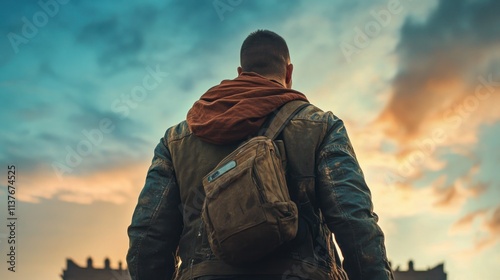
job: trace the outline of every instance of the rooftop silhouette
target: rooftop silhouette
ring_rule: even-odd
[[[94,267],[93,260],[89,256],[86,266],[79,266],[70,258],[66,259],[66,269],[63,269],[62,280],[129,280],[131,279],[126,268],[121,267],[123,262],[119,261],[117,270],[111,267],[111,262],[108,257],[104,261],[104,266],[101,268]],[[447,280],[447,275],[444,270],[444,263],[439,264],[435,267],[424,270],[415,270],[414,263],[411,259],[408,263],[408,270],[404,271],[398,266],[394,269],[395,280]]]
[[[70,258],[66,259],[66,269],[64,269],[61,276],[63,280],[91,280],[129,280],[131,279],[129,275],[128,270],[122,267],[122,262],[120,261],[116,270],[111,267],[111,261],[107,257],[104,261],[104,267],[100,268],[94,267],[93,261],[90,257],[87,259],[87,263],[86,267],[79,266]]]
[[[447,280],[447,275],[444,270],[444,263],[439,264],[433,268],[430,268],[426,270],[414,270],[414,263],[411,259],[408,263],[408,270],[404,271],[400,270],[399,266],[394,269],[395,280]]]

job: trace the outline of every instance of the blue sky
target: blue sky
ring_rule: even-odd
[[[408,259],[413,259],[418,270],[444,263],[450,279],[493,279],[499,272],[500,252],[500,177],[496,171],[500,158],[497,147],[500,134],[499,92],[500,88],[500,2],[491,0],[366,1],[138,1],[97,3],[74,0],[6,1],[0,10],[0,124],[3,132],[0,137],[0,166],[17,165],[18,271],[10,274],[4,261],[0,269],[2,279],[58,279],[68,257],[84,266],[87,256],[93,256],[96,266],[109,256],[114,267],[124,259],[128,244],[126,230],[156,144],[167,128],[184,119],[188,109],[209,87],[236,76],[241,43],[250,32],[262,28],[272,30],[283,36],[288,43],[294,68],[294,88],[305,93],[312,102],[322,109],[331,111],[344,120],[372,193],[381,226],[386,233],[388,255],[394,265],[405,269]],[[7,179],[5,174],[1,182],[0,220],[7,222]],[[7,231],[0,227],[0,252],[5,256]]]

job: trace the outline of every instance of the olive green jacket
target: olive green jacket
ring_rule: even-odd
[[[155,154],[129,228],[130,246],[127,257],[128,266],[132,279],[142,280],[165,279],[190,279],[210,275],[257,275],[275,275],[277,279],[345,279],[356,280],[376,280],[394,279],[386,256],[383,233],[377,224],[378,218],[373,211],[371,196],[342,121],[330,112],[324,112],[311,105],[297,113],[284,129],[279,138],[283,140],[287,159],[287,181],[292,197],[299,205],[299,214],[301,218],[301,237],[259,262],[240,267],[231,266],[216,258],[210,248],[204,226],[200,215],[204,199],[202,180],[223,158],[236,148],[237,144],[225,146],[206,143],[193,135],[185,121],[168,129],[155,150]],[[341,265],[332,239],[332,231],[345,259]]]

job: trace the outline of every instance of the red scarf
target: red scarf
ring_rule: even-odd
[[[196,101],[187,114],[187,122],[192,132],[198,137],[209,143],[218,144],[230,144],[246,138],[257,133],[269,114],[286,103],[293,100],[299,100],[308,101],[306,97],[301,93],[297,91],[285,88],[277,82],[270,80],[255,73],[249,72],[244,72],[233,80],[224,80],[218,85],[213,87],[201,96],[200,100]]]

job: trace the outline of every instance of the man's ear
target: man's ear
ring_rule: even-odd
[[[292,82],[293,64],[288,64],[286,67],[286,71],[285,82],[287,87],[290,88],[291,88]]]
[[[237,71],[238,75],[242,75],[241,74],[243,71],[242,67],[238,66],[240,67],[237,67]]]

